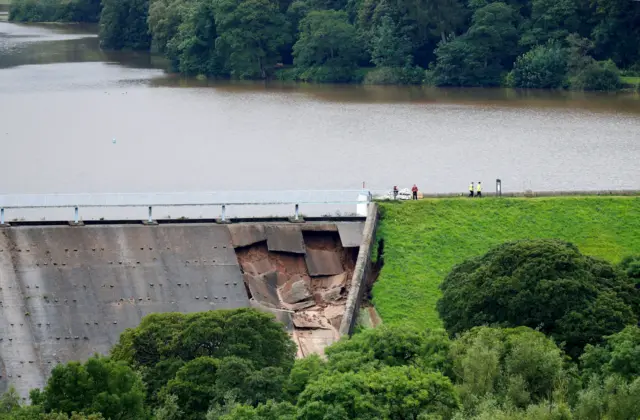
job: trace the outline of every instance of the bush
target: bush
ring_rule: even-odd
[[[556,240],[527,240],[503,244],[494,248],[483,256],[470,259],[456,266],[440,285],[444,297],[438,302],[438,310],[447,330],[452,334],[460,333],[475,326],[496,325],[508,327],[525,326],[538,329],[554,338],[559,343],[565,343],[567,353],[574,357],[580,356],[585,345],[601,343],[604,337],[620,331],[627,325],[637,322],[635,311],[638,307],[639,293],[627,276],[606,262],[582,255],[574,245]]]
[[[501,405],[523,408],[533,403],[540,403],[550,396],[560,383],[567,378],[563,366],[564,354],[552,341],[541,333],[525,327],[506,329],[479,327],[465,333],[452,343],[451,352],[454,361],[453,370],[454,381],[458,384],[465,407],[473,406],[480,399],[491,397]]]
[[[606,342],[602,345],[594,346],[588,345],[580,359],[585,379],[589,379],[592,375],[603,376],[614,374],[622,377],[626,379],[632,379],[640,376],[640,328],[636,325],[632,325],[627,327],[619,333],[606,337]]]
[[[512,82],[514,87],[525,88],[559,88],[563,86],[567,71],[567,61],[565,57],[565,53],[559,46],[549,43],[550,44],[537,46],[528,52],[518,57],[512,72]]]
[[[619,71],[615,64],[610,60],[599,62],[594,60],[579,71],[571,80],[571,87],[575,89],[584,90],[607,91],[612,91],[620,89],[622,85]]]

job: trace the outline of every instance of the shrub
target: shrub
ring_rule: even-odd
[[[571,87],[575,89],[602,91],[611,91],[620,89],[622,82],[620,78],[620,73],[615,64],[610,60],[598,62],[594,60],[579,71],[571,80]]]
[[[424,70],[419,67],[409,66],[404,67],[381,67],[370,70],[366,75],[363,82],[364,84],[377,85],[399,85],[421,84],[424,77]]]
[[[514,68],[512,72],[513,76],[512,82],[514,87],[525,88],[558,88],[562,87],[567,73],[567,61],[565,57],[565,52],[557,45],[551,43],[538,46],[517,58]]]
[[[483,256],[470,259],[455,267],[440,286],[444,295],[438,303],[438,310],[447,330],[453,335],[479,325],[526,326],[538,329],[551,336],[559,343],[565,343],[567,353],[574,357],[579,356],[585,345],[601,343],[604,337],[620,331],[627,325],[638,321],[634,311],[638,306],[639,292],[627,276],[606,262],[582,255],[574,245],[556,240],[528,240],[507,243],[494,248]]]

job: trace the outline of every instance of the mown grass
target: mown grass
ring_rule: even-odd
[[[481,255],[493,246],[510,240],[541,238],[559,238],[576,244],[583,253],[616,263],[628,254],[640,254],[640,197],[595,197],[589,197],[446,199],[427,199],[414,202],[387,202],[380,205],[382,216],[377,236],[384,239],[384,265],[373,290],[373,301],[383,321],[389,324],[407,323],[423,328],[443,326],[435,307],[441,293],[438,286],[454,265],[468,258]]]
[[[622,83],[627,86],[636,86],[640,85],[640,77],[634,76],[622,76],[621,79]]]

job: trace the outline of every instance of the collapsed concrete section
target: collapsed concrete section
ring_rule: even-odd
[[[324,348],[340,338],[339,329],[345,310],[345,305],[351,286],[351,281],[357,258],[359,247],[343,247],[339,227],[333,223],[307,223],[303,224],[263,224],[264,239],[253,230],[243,228],[244,237],[236,239],[236,252],[249,292],[251,301],[262,307],[267,308],[289,318],[286,324],[292,325],[291,335],[298,346],[298,355],[302,357],[311,353],[323,354]],[[340,222],[346,226],[341,229],[350,235],[351,245],[357,232],[362,232],[364,222]]]
[[[342,324],[351,324],[354,299],[359,299],[364,270],[357,266],[360,249],[369,250],[369,246],[353,246],[358,237],[368,238],[362,221],[291,223],[287,222],[222,224],[166,222],[160,221],[159,225],[117,224],[102,223],[84,226],[52,225],[26,225],[0,228],[0,392],[4,392],[11,383],[25,398],[31,388],[43,387],[54,365],[74,360],[84,360],[96,353],[107,354],[124,329],[137,326],[144,315],[156,312],[194,312],[223,308],[253,307],[274,314],[285,326],[298,346],[298,355],[323,354],[324,348],[340,338]],[[341,241],[347,237],[348,247]]]

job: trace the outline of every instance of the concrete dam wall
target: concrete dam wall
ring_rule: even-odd
[[[124,329],[137,326],[143,316],[153,312],[191,312],[252,306],[274,313],[287,327],[298,346],[300,356],[314,352],[321,353],[324,347],[337,339],[362,236],[363,221],[350,222],[260,223],[219,224],[213,223],[161,223],[155,226],[136,224],[102,224],[82,226],[52,225],[14,226],[0,229],[0,391],[5,391],[12,383],[24,398],[32,388],[42,387],[54,365],[72,360],[84,360],[96,353],[107,354]]]

